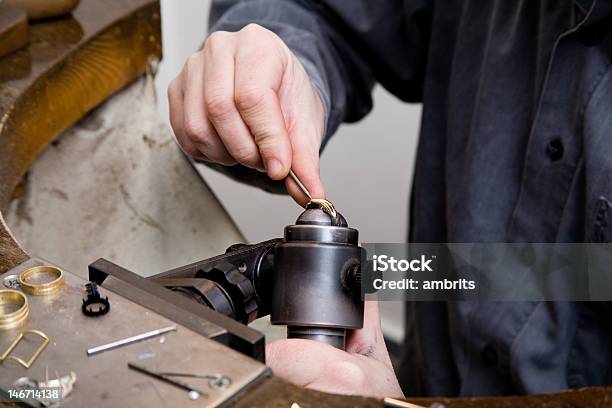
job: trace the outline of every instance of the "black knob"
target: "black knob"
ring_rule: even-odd
[[[362,274],[361,270],[361,266],[358,260],[353,260],[348,262],[342,273],[342,283],[345,289],[354,294],[362,293],[361,292]]]

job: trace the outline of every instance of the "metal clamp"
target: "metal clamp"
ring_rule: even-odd
[[[64,283],[63,271],[58,268],[50,266],[36,266],[25,270],[19,274],[19,283],[22,289],[27,293],[31,295],[47,295],[58,291]],[[32,283],[32,280],[41,278],[42,277],[48,279],[43,283]]]
[[[4,353],[0,357],[0,362],[4,362],[6,360],[13,360],[15,361],[27,369],[31,367],[31,366],[48,344],[50,340],[48,336],[44,333],[38,330],[32,330],[34,329],[21,332]],[[20,357],[10,355],[11,352],[16,348],[19,343],[27,334],[33,334],[43,338],[43,342],[35,351],[28,361],[25,360]]]
[[[0,331],[11,329],[20,325],[26,320],[29,314],[29,308],[26,296],[21,292],[14,290],[0,290],[0,311],[3,311],[11,308],[16,309],[7,313],[0,312],[0,327]]]

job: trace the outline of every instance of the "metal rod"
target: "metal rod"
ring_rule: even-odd
[[[168,332],[177,330],[177,326],[173,325],[144,333],[130,337],[122,339],[109,343],[88,349],[86,354],[90,356],[104,351],[113,349],[147,339],[153,337],[161,335]]]
[[[307,188],[304,185],[298,178],[293,171],[293,170],[289,169],[289,174],[292,179],[298,186],[303,193],[310,199],[312,199],[311,195]]]
[[[425,407],[420,405],[409,403],[409,402],[396,399],[388,397],[383,398],[384,405],[385,407],[392,408],[427,408]]]
[[[203,396],[207,396],[207,394],[194,388],[189,385],[182,382],[171,379],[166,374],[158,373],[149,370],[144,367],[128,362],[128,367],[139,372],[157,379],[185,390],[189,392],[196,392]]]

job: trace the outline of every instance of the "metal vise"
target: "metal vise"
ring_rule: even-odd
[[[348,227],[345,219],[325,200],[313,200],[293,225],[285,227],[284,238],[271,240],[252,245],[237,244],[230,247],[224,254],[165,272],[149,278],[160,284],[245,324],[270,313],[272,324],[287,325],[287,337],[318,340],[344,350],[347,329],[361,329],[363,322],[363,302],[361,296],[361,269],[366,253],[358,244],[358,231]]]

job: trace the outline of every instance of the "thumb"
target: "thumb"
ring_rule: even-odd
[[[390,364],[390,359],[385,344],[380,322],[380,314],[378,301],[366,301],[364,305],[364,323],[362,329],[352,331],[348,336],[346,351],[352,353],[364,355],[371,357],[379,361]]]

